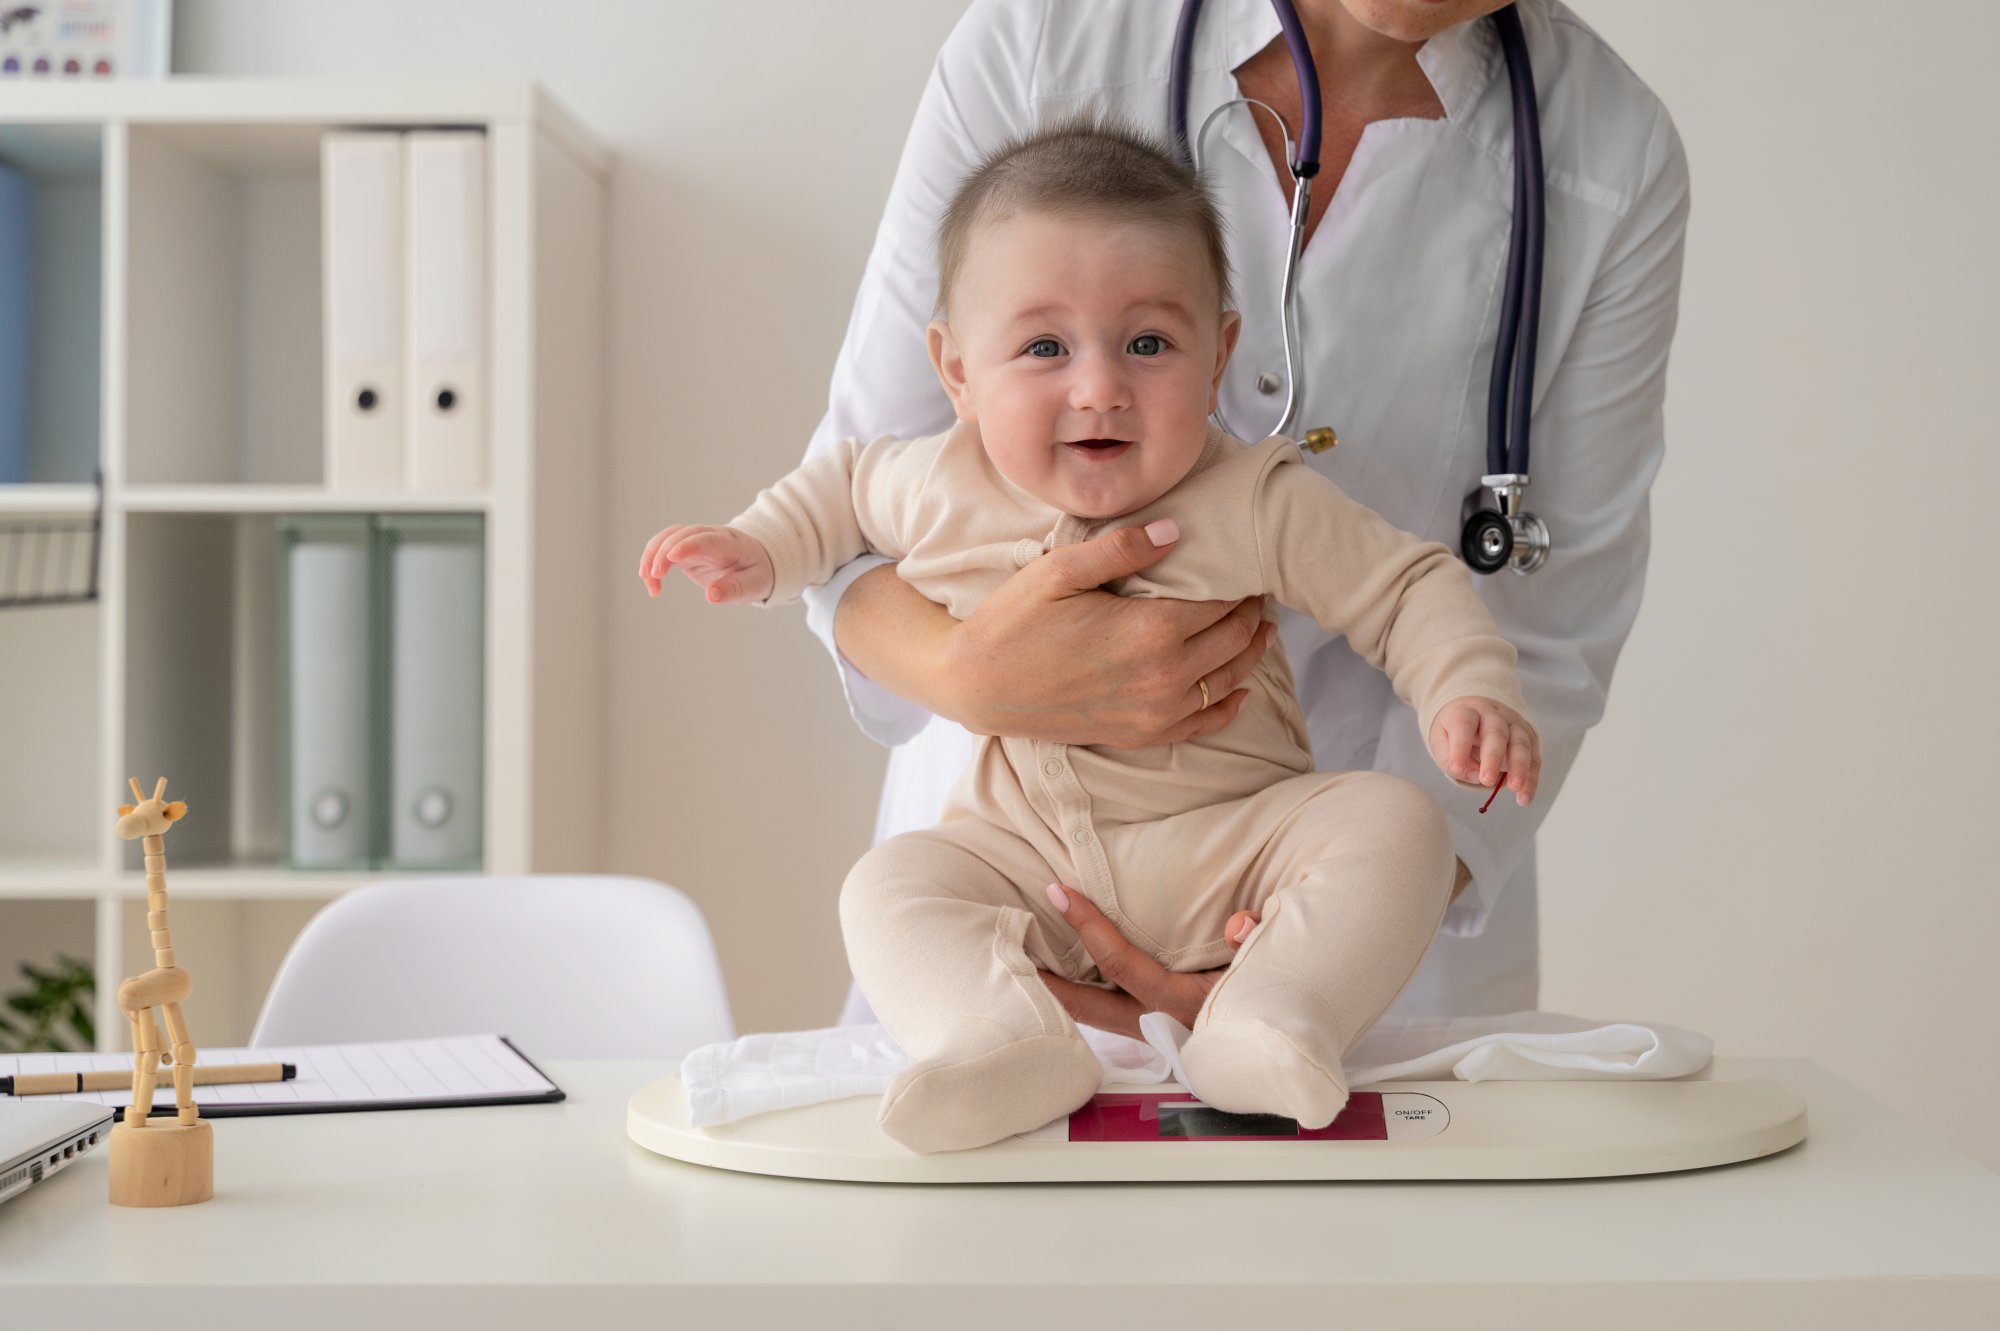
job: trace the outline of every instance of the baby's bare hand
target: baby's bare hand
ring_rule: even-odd
[[[762,600],[769,596],[774,584],[774,569],[768,553],[757,539],[728,526],[676,525],[664,528],[646,544],[637,574],[651,596],[658,597],[665,574],[678,565],[686,576],[706,590],[706,599],[713,604]]]
[[[1493,787],[1505,773],[1507,787],[1515,792],[1517,805],[1525,806],[1535,796],[1541,762],[1538,733],[1530,723],[1511,707],[1485,697],[1469,696],[1448,702],[1434,717],[1429,744],[1432,755],[1442,771],[1457,780],[1480,787]]]

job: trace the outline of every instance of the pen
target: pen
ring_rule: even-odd
[[[134,1073],[129,1069],[18,1075],[0,1078],[0,1093],[18,1096],[132,1089]],[[192,1085],[205,1085],[279,1081],[295,1079],[297,1071],[293,1063],[196,1065],[192,1070]],[[173,1084],[170,1067],[161,1067],[155,1089],[171,1089]]]

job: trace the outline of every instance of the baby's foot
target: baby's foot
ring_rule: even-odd
[[[1300,1050],[1286,1035],[1258,1020],[1202,1020],[1179,1051],[1190,1091],[1205,1103],[1228,1112],[1278,1114],[1292,1119],[1307,1130],[1327,1127],[1345,1106],[1349,1093],[1338,1065],[1329,1069]]]
[[[980,1147],[1047,1123],[1085,1104],[1101,1084],[1101,1063],[1080,1036],[1040,1036],[1011,1042],[983,1054],[953,1062],[935,1058],[914,1064],[893,1078],[884,1097],[878,1120],[886,1134],[913,1151],[925,1153]]]

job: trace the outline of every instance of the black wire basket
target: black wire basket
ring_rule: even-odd
[[[88,516],[0,517],[0,610],[28,607],[88,603],[97,601],[103,512],[103,483],[101,470],[95,477],[95,501]]]

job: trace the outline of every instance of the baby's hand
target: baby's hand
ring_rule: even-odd
[[[1469,696],[1449,701],[1434,717],[1429,743],[1433,758],[1447,775],[1474,785],[1491,788],[1505,772],[1508,787],[1515,792],[1517,805],[1524,806],[1533,798],[1538,782],[1540,765],[1539,736],[1533,727],[1514,709],[1485,697]]]
[[[768,552],[757,539],[728,526],[675,525],[664,528],[646,544],[637,574],[653,597],[659,596],[662,578],[677,564],[690,579],[706,589],[706,599],[712,604],[759,601],[769,596],[774,586],[774,568]]]

